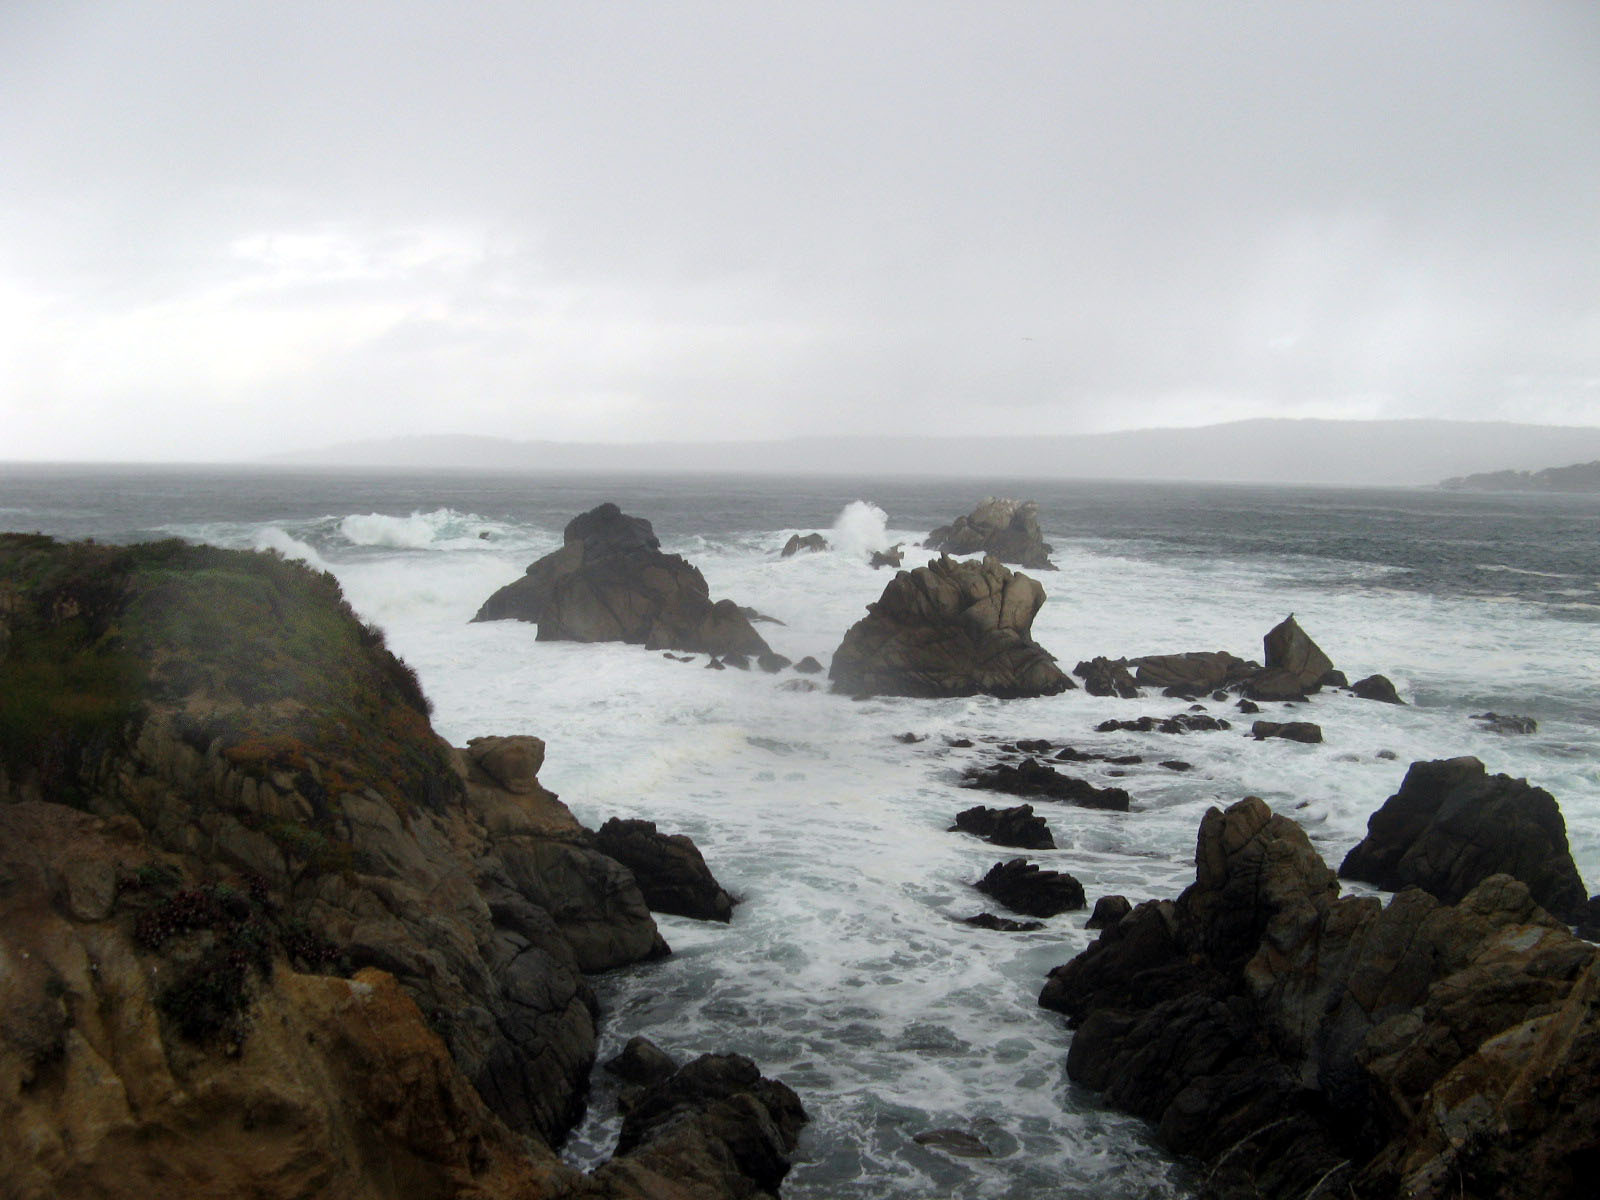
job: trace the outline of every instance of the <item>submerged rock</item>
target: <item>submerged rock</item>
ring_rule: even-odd
[[[915,1134],[913,1140],[916,1144],[933,1147],[956,1157],[971,1158],[991,1158],[993,1153],[977,1136],[953,1129],[938,1129]]]
[[[680,556],[662,553],[649,521],[623,514],[615,504],[606,503],[573,519],[565,529],[563,547],[531,564],[523,578],[497,591],[482,606],[473,621],[515,619],[538,623],[538,640],[615,641],[644,644],[648,649],[673,649],[721,656],[733,653],[755,656],[771,652],[742,610],[731,600],[712,601],[703,575]]]
[[[1044,542],[1037,523],[1038,505],[1034,502],[990,497],[979,503],[971,513],[932,531],[925,542],[928,549],[948,554],[962,555],[980,553],[993,556],[1000,561],[1038,570],[1056,570],[1049,558],[1052,547]]]
[[[1041,796],[1074,804],[1083,807],[1125,812],[1129,810],[1130,796],[1124,789],[1098,787],[1084,780],[1064,774],[1030,757],[1015,765],[1001,763],[969,770],[965,777],[965,786],[1017,795]]]
[[[1019,921],[999,917],[986,911],[975,916],[963,919],[962,923],[979,928],[1007,932],[1030,932],[1045,928],[1044,923],[1040,921]]]
[[[1075,686],[1030,634],[1033,620],[1046,597],[1036,580],[1012,572],[991,557],[977,563],[942,557],[923,567],[897,574],[861,621],[850,629],[834,655],[829,674],[835,690],[854,693],[934,697],[963,696],[983,693],[1003,697],[1048,696]]]
[[[1465,757],[1412,764],[1401,786],[1369,820],[1367,836],[1349,852],[1340,868],[1340,876],[1394,890],[1417,885],[1447,903],[1455,903],[1490,875],[1507,874],[1522,881],[1539,904],[1560,918],[1575,921],[1586,903],[1586,893],[1571,855],[1559,806],[1548,792],[1506,775],[1488,775],[1480,759]]]
[[[1536,733],[1539,725],[1533,717],[1499,714],[1492,711],[1473,715],[1472,719],[1480,722],[1486,731],[1503,734],[1522,735]]]

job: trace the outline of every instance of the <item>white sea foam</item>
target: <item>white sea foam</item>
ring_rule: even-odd
[[[543,778],[591,826],[611,816],[642,816],[694,837],[723,883],[744,899],[729,927],[662,919],[674,956],[595,979],[605,1011],[602,1055],[643,1033],[679,1057],[716,1049],[744,1051],[799,1090],[813,1118],[784,1194],[795,1197],[1179,1196],[1189,1191],[1184,1169],[1155,1150],[1142,1123],[1103,1111],[1064,1080],[1067,1031],[1034,1003],[1045,972],[1088,944],[1080,913],[1051,919],[1041,933],[1002,935],[957,924],[989,903],[968,885],[1009,851],[944,831],[957,811],[983,799],[958,788],[963,768],[985,757],[983,738],[1041,737],[1091,750],[1146,756],[1140,766],[1073,765],[1076,774],[1129,788],[1137,811],[1120,814],[1041,804],[1059,847],[1029,857],[1079,876],[1090,895],[1173,896],[1192,879],[1195,830],[1205,809],[1254,793],[1303,822],[1325,858],[1337,863],[1413,760],[1467,754],[1545,787],[1560,799],[1581,872],[1600,885],[1600,744],[1600,663],[1591,625],[1546,619],[1526,604],[1438,598],[1383,586],[1386,570],[1358,588],[1328,588],[1326,564],[1221,558],[1160,561],[1048,530],[1062,571],[1040,577],[1051,597],[1035,622],[1035,637],[1063,660],[1215,648],[1259,658],[1261,635],[1290,611],[1352,678],[1382,670],[1410,703],[1396,708],[1330,692],[1287,712],[1323,725],[1324,745],[1249,740],[1248,721],[1220,702],[1210,710],[1238,721],[1233,731],[1176,736],[1093,732],[1100,720],[1180,711],[1179,700],[1094,698],[1079,690],[1036,701],[851,699],[782,690],[784,678],[680,663],[632,646],[536,642],[532,625],[468,622],[484,598],[559,541],[559,530],[506,525],[485,545],[470,517],[442,510],[374,523],[348,517],[258,535],[317,564],[316,537],[358,611],[384,625],[390,645],[417,668],[447,739],[526,731],[549,743]],[[883,510],[861,501],[846,506],[829,535],[840,553],[776,558],[772,529],[716,538],[685,536],[664,548],[690,554],[717,596],[730,596],[784,622],[759,628],[779,652],[824,661],[890,577],[867,566],[864,550],[918,535],[891,529]],[[607,1155],[617,1127],[613,1084],[598,1074],[592,1114],[568,1150],[581,1163]],[[973,1132],[997,1151],[989,1161],[952,1160],[911,1140],[917,1131],[952,1126]],[[1490,734],[1468,716],[1489,708],[1538,716],[1541,730],[1528,738]],[[1164,758],[1193,763],[1187,774],[1157,766]],[[978,739],[977,749],[950,748],[955,735]]]
[[[275,551],[287,558],[299,560],[320,570],[330,570],[330,565],[313,546],[293,536],[277,526],[267,526],[255,532],[248,543],[255,549]]]
[[[858,558],[868,558],[873,551],[887,550],[891,544],[887,530],[888,516],[883,509],[868,501],[856,500],[847,505],[838,515],[828,535],[831,546],[841,554]]]

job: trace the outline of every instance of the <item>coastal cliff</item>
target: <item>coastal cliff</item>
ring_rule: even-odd
[[[346,605],[332,577],[275,557],[173,543],[113,547],[0,535],[0,1045],[0,1193],[10,1196],[240,1195],[279,1196],[750,1196],[776,1189],[802,1117],[789,1091],[748,1067],[712,1073],[722,1090],[700,1089],[633,1135],[628,1154],[588,1177],[559,1163],[552,1150],[581,1113],[595,1050],[596,1003],[583,975],[669,953],[635,880],[537,780],[544,748],[536,738],[482,738],[457,751],[435,735],[417,678]]]

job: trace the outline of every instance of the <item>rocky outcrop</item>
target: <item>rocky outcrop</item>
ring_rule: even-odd
[[[1080,778],[1067,775],[1028,756],[1018,764],[1001,763],[970,769],[964,779],[964,786],[1018,795],[1037,796],[1070,803],[1083,807],[1125,812],[1129,810],[1130,796],[1124,789],[1112,787],[1098,787]]]
[[[698,1200],[703,1196],[732,1196],[750,1200],[776,1194],[790,1167],[790,1157],[807,1117],[795,1093],[780,1082],[762,1076],[753,1061],[738,1055],[703,1055],[627,1099],[616,1158],[596,1171],[597,1180],[623,1195],[665,1200]]]
[[[1051,917],[1063,912],[1085,907],[1085,896],[1081,883],[1069,873],[1046,870],[1021,858],[994,864],[984,878],[973,885],[981,892],[992,897],[1007,908],[1028,916]]]
[[[1093,659],[1079,662],[1072,673],[1084,681],[1084,688],[1090,695],[1099,696],[1115,695],[1125,699],[1137,698],[1141,694],[1136,680],[1128,670],[1127,660],[1111,660],[1101,655]]]
[[[869,556],[869,565],[874,569],[879,569],[887,567],[897,569],[901,567],[904,559],[904,551],[899,543],[885,550],[872,550]]]
[[[29,693],[36,704],[0,715],[0,962],[33,965],[0,973],[0,1193],[25,1197],[189,1195],[510,1196],[592,1194],[596,1186],[545,1151],[580,1115],[595,1048],[595,1002],[583,975],[667,952],[631,873],[587,844],[588,834],[537,778],[545,748],[535,737],[482,738],[455,752],[432,732],[417,679],[344,604],[331,577],[280,559],[169,543],[131,547],[72,546],[0,536],[0,594],[16,602],[0,694]]]
[[[1459,1195],[1577,1196],[1587,1187],[1587,1164],[1600,1147],[1599,1126],[1583,1124],[1600,1101],[1593,1064],[1600,1041],[1600,956],[1537,906],[1522,884],[1504,875],[1486,878],[1453,908],[1416,889],[1400,893],[1386,907],[1374,898],[1339,899],[1337,882],[1298,826],[1252,797],[1203,819],[1196,851],[1196,882],[1176,900],[1141,903],[1077,958],[1052,972],[1039,1001],[1066,1014],[1077,1029],[1068,1056],[1068,1074],[1114,1105],[1153,1120],[1167,1146],[1207,1162],[1203,1196],[1377,1200],[1401,1194],[1438,1200]]]
[[[729,922],[735,901],[716,881],[695,844],[687,836],[660,834],[652,821],[611,818],[593,836],[592,846],[603,854],[623,864],[634,877],[650,910],[698,919]]]
[[[956,816],[951,832],[965,832],[981,837],[995,845],[1029,849],[1055,849],[1055,843],[1044,818],[1036,816],[1031,805],[1021,805],[1007,809],[998,809],[980,806],[964,810]]]
[[[1282,672],[1305,693],[1320,688],[1323,679],[1333,668],[1332,662],[1298,624],[1291,612],[1286,619],[1267,633],[1263,640],[1265,668],[1266,672]]]
[[[1258,741],[1271,738],[1295,741],[1308,744],[1316,744],[1324,741],[1321,727],[1315,723],[1302,721],[1288,722],[1256,721],[1252,723],[1251,736]]]
[[[991,557],[975,563],[942,557],[923,567],[897,574],[861,621],[850,629],[832,659],[829,675],[835,690],[853,693],[940,697],[988,694],[1003,697],[1052,695],[1074,686],[1049,654],[1029,636],[1033,620],[1046,597],[1042,587],[1030,577],[1012,572]]]
[[[1536,902],[1559,917],[1576,922],[1588,897],[1571,855],[1559,806],[1548,792],[1506,775],[1489,775],[1480,759],[1464,757],[1412,764],[1400,788],[1369,820],[1367,836],[1349,852],[1339,870],[1340,876],[1393,890],[1416,885],[1447,903],[1455,903],[1490,875],[1507,874],[1525,883]]]
[[[1149,656],[1127,660],[1135,670],[1135,680],[1139,685],[1163,689],[1174,688],[1187,695],[1198,696],[1238,685],[1261,670],[1258,664],[1241,659],[1225,651],[1215,651]]]
[[[999,560],[1036,570],[1056,570],[1049,558],[1052,547],[1042,539],[1037,520],[1038,505],[1034,502],[990,497],[979,503],[971,513],[932,531],[924,543],[930,550],[959,555],[983,553]]]
[[[1378,702],[1403,705],[1404,701],[1399,696],[1392,682],[1383,674],[1375,674],[1356,681],[1349,689],[1356,695],[1361,698]]]
[[[791,536],[782,548],[781,557],[788,558],[800,553],[813,553],[827,551],[831,546],[822,534],[814,532],[804,535],[795,534]]]
[[[538,640],[613,641],[642,644],[651,649],[671,649],[716,655],[739,653],[754,656],[771,651],[742,610],[730,600],[712,601],[703,575],[680,556],[663,554],[649,521],[626,515],[609,502],[573,519],[565,528],[563,547],[528,566],[525,576],[491,595],[472,620],[515,619],[538,623]]]

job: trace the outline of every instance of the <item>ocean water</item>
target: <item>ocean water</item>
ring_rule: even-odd
[[[1351,678],[1383,671],[1409,703],[1402,709],[1329,693],[1285,713],[1323,725],[1323,745],[1249,740],[1245,718],[1230,733],[1095,734],[1102,719],[1182,711],[1181,700],[1092,698],[1080,691],[1035,701],[867,699],[784,690],[793,674],[706,670],[630,646],[538,643],[525,623],[468,623],[482,599],[557,545],[568,519],[606,499],[653,521],[665,548],[699,565],[713,591],[782,621],[758,627],[778,652],[824,661],[891,576],[865,565],[868,550],[917,541],[982,498],[969,481],[225,471],[0,466],[0,527],[121,541],[173,535],[229,546],[273,549],[333,571],[356,607],[418,671],[446,738],[532,732],[549,744],[543,778],[587,824],[638,816],[694,837],[715,873],[743,901],[729,927],[661,917],[673,957],[596,979],[605,1014],[602,1056],[643,1033],[677,1056],[737,1049],[798,1090],[812,1118],[784,1193],[794,1197],[1188,1196],[1194,1176],[1154,1145],[1143,1123],[1105,1110],[1064,1076],[1068,1031],[1034,1004],[1045,973],[1089,943],[1080,912],[1023,935],[970,929],[955,920],[995,906],[969,886],[994,863],[1019,853],[945,831],[960,808],[1011,801],[959,788],[962,771],[993,752],[987,739],[1043,738],[1097,752],[1145,755],[1146,765],[1069,764],[1069,771],[1131,792],[1134,811],[1121,815],[1038,802],[1059,846],[1027,857],[1080,877],[1089,895],[1173,896],[1192,879],[1195,832],[1204,811],[1253,793],[1302,823],[1326,858],[1337,864],[1413,760],[1472,754],[1557,796],[1584,881],[1600,891],[1600,501],[1595,498],[996,480],[990,491],[1034,498],[1061,571],[1039,576],[1049,595],[1033,634],[1069,667],[1082,658],[1221,648],[1259,659],[1262,634],[1290,611]],[[617,1130],[614,1088],[597,1072],[591,1114],[563,1151],[584,1166],[606,1157]],[[976,1134],[994,1155],[962,1160],[914,1143],[914,1134],[942,1127]],[[1537,717],[1536,735],[1497,736],[1469,718],[1488,709]],[[829,534],[833,551],[781,560],[784,540],[817,529]],[[1174,757],[1195,767],[1180,775],[1155,764]]]

